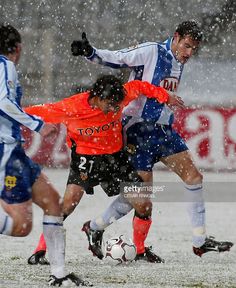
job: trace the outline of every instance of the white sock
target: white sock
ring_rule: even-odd
[[[13,228],[13,221],[12,217],[7,214],[3,209],[0,203],[0,234],[11,236]]]
[[[51,275],[53,275],[58,278],[61,278],[65,276],[65,230],[63,227],[63,217],[52,216],[44,215],[43,220],[43,231],[45,238],[48,250],[48,253],[51,271]]]
[[[130,212],[133,208],[132,206],[123,196],[119,195],[109,206],[104,212],[103,214],[95,219],[92,220],[90,224],[90,228],[94,230],[103,230],[108,226],[112,224],[115,221],[121,218]]]
[[[202,184],[189,185],[185,184],[186,192],[187,208],[191,223],[193,234],[193,239],[192,237],[194,247],[201,247],[204,243],[206,238],[205,219],[205,205],[203,197],[203,191]]]

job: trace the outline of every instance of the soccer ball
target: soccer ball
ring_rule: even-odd
[[[128,240],[122,235],[120,235],[120,236],[112,238],[106,241],[104,251],[105,249],[105,258],[110,258],[117,261],[119,263],[130,262],[134,260],[136,256],[136,247],[132,241],[130,239]]]

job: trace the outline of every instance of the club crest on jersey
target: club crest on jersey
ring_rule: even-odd
[[[14,176],[9,176],[9,175],[5,177],[5,185],[7,190],[10,190],[16,186],[17,178]]]
[[[179,82],[177,78],[173,77],[169,77],[162,79],[160,83],[160,86],[167,90],[167,91],[176,92],[178,87],[178,82]]]
[[[80,176],[81,180],[85,181],[86,180],[88,179],[88,174],[85,172],[80,172]]]

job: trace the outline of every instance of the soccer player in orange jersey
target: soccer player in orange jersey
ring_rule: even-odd
[[[123,85],[120,80],[113,76],[101,76],[95,83],[90,91],[74,95],[55,103],[32,106],[25,109],[26,112],[34,115],[41,116],[44,121],[54,123],[63,123],[67,128],[67,142],[72,151],[71,158],[70,172],[64,197],[63,211],[65,219],[73,211],[83,195],[84,192],[91,193],[93,187],[100,184],[108,196],[120,195],[114,201],[110,210],[97,219],[84,224],[83,229],[86,233],[90,242],[89,246],[93,253],[99,258],[103,258],[101,247],[102,235],[105,228],[111,224],[112,220],[121,218],[134,208],[137,215],[150,222],[152,206],[151,199],[146,198],[138,202],[134,199],[129,199],[120,194],[122,182],[142,182],[142,180],[129,162],[126,153],[123,149],[121,116],[123,108],[136,98],[141,94],[149,98],[155,98],[158,102],[180,107],[184,106],[183,102],[179,96],[166,92],[164,88],[154,86],[147,82],[143,82],[136,80],[130,82]],[[28,264],[44,264],[45,245],[42,235],[40,243],[34,254],[28,260]],[[163,260],[159,257],[156,259],[160,262]]]

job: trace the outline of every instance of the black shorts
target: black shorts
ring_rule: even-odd
[[[142,180],[129,161],[128,156],[125,151],[120,151],[116,153],[112,154],[98,155],[91,155],[77,154],[72,147],[72,155],[71,160],[70,171],[67,184],[74,184],[79,185],[83,187],[87,194],[93,194],[93,186],[101,185],[103,189],[108,196],[112,196],[117,195],[121,192],[121,183],[128,182],[142,182]]]

